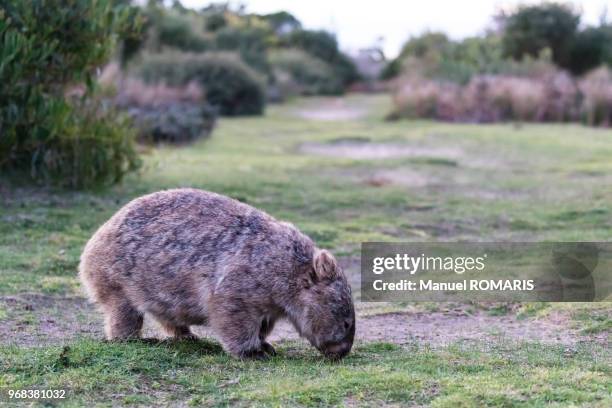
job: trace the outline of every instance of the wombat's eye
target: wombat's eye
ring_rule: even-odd
[[[347,330],[350,328],[350,323],[347,319],[344,323],[344,329]]]

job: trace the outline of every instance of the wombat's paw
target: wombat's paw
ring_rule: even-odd
[[[272,356],[276,356],[276,352],[273,346],[268,343],[264,341],[263,343],[262,341],[262,349],[267,355]]]
[[[265,352],[263,348],[258,349],[250,350],[240,353],[240,358],[243,359],[264,360],[268,359],[271,356]]]
[[[195,334],[191,333],[183,335],[182,335],[175,337],[176,340],[185,341],[197,341],[200,339]]]

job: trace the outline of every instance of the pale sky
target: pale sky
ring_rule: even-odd
[[[246,4],[248,12],[265,13],[285,10],[295,15],[307,29],[324,29],[335,32],[343,50],[352,51],[375,44],[377,39],[382,36],[384,49],[388,57],[395,56],[406,39],[427,30],[440,30],[457,39],[480,33],[490,24],[492,15],[501,7],[507,8],[524,3],[535,3],[528,0],[429,0],[412,1],[402,0],[380,0],[370,1],[348,0],[247,0],[241,1],[231,0],[231,4]],[[583,23],[597,24],[602,11],[608,6],[608,20],[612,20],[612,0],[583,0],[570,2],[583,9]],[[194,8],[200,8],[212,2],[201,0],[182,0],[183,5]]]

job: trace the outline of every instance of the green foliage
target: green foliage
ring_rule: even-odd
[[[401,58],[394,58],[386,64],[380,74],[380,80],[389,80],[396,77],[400,75],[402,71],[402,62]]]
[[[444,33],[438,32],[427,32],[420,36],[411,38],[402,48],[400,55],[404,58],[408,57],[423,58],[432,55],[440,55],[448,53],[452,46],[452,42]]]
[[[325,62],[298,49],[281,49],[270,53],[270,62],[277,72],[286,73],[295,84],[296,89],[295,93],[306,95],[332,95],[342,93],[343,89],[342,83],[335,76],[331,67]]]
[[[122,67],[125,67],[130,60],[137,55],[142,48],[146,38],[146,31],[151,24],[147,19],[141,8],[137,7],[130,7],[132,0],[114,0],[115,4],[124,8],[128,12],[124,25],[132,29],[122,31],[119,46],[119,61]]]
[[[171,49],[197,53],[230,51],[239,55],[246,65],[265,77],[264,81],[271,87],[266,90],[268,98],[273,99],[279,83],[268,57],[272,53],[280,48],[295,48],[306,52],[317,60],[303,70],[312,72],[321,70],[321,60],[331,68],[330,78],[322,85],[318,74],[299,74],[301,83],[311,77],[317,82],[308,87],[308,94],[315,92],[327,94],[341,92],[350,84],[360,78],[357,70],[351,59],[339,51],[337,42],[333,35],[323,31],[309,31],[301,29],[301,23],[292,15],[284,11],[262,15],[246,13],[244,7],[233,7],[226,3],[213,3],[198,11],[186,9],[178,6],[168,7],[161,2],[150,2],[144,12],[147,17],[148,25],[142,53],[160,53]],[[340,84],[341,89],[336,91],[336,84]],[[227,112],[228,108],[222,108],[222,112]]]
[[[288,44],[292,46],[303,50],[316,57],[329,62],[334,60],[339,52],[337,42],[334,36],[325,31],[300,30],[292,33],[291,34],[288,39]]]
[[[570,68],[573,73],[582,74],[603,64],[607,64],[608,66],[612,66],[612,25],[602,25],[598,27],[589,27],[577,34],[573,42],[571,50]]]
[[[270,33],[262,27],[238,27],[228,26],[218,30],[216,33],[215,42],[217,49],[222,50],[236,51],[247,64],[261,72],[265,73],[269,72],[269,67],[266,55],[266,51],[268,47],[267,40]]]
[[[205,30],[210,32],[214,32],[228,25],[228,22],[226,18],[226,14],[229,10],[228,4],[218,3],[213,3],[203,9],[202,13],[204,17],[204,26]]]
[[[459,42],[453,47],[452,52],[454,60],[456,60],[458,64],[462,64],[473,73],[479,74],[482,73],[497,73],[502,71],[507,64],[503,57],[503,52],[501,44],[501,38],[496,35],[488,35],[481,37],[469,37]]]
[[[500,26],[500,34],[491,32],[481,36],[468,38],[461,41],[453,41],[442,32],[428,32],[412,38],[404,44],[398,57],[390,62],[381,73],[381,79],[395,78],[404,72],[412,74],[416,73],[431,79],[440,79],[465,84],[475,75],[484,74],[519,74],[530,69],[534,62],[540,60],[544,63],[551,62],[559,67],[570,70],[574,74],[581,75],[601,65],[612,65],[612,26],[603,22],[599,27],[588,27],[579,31],[580,14],[570,6],[559,3],[544,3],[539,5],[521,7],[512,14],[501,14],[495,19]]]
[[[527,55],[537,57],[544,49],[549,48],[552,52],[553,62],[562,67],[570,67],[572,42],[576,34],[580,20],[580,14],[567,4],[559,3],[543,3],[538,5],[522,6],[515,13],[501,17],[504,29],[503,40],[503,48],[506,56],[516,59],[520,59]]]
[[[0,168],[19,171],[29,171],[32,178],[39,181],[53,181],[60,185],[82,187],[118,181],[128,171],[137,167],[138,161],[132,146],[133,135],[123,120],[88,98],[94,90],[92,76],[96,68],[107,60],[119,35],[127,30],[131,9],[117,6],[110,0],[73,0],[69,2],[58,0],[39,0],[27,2],[13,0],[0,2],[0,118]],[[84,82],[88,88],[78,100],[68,101],[64,95],[67,85]]]
[[[475,75],[483,73],[500,73],[509,62],[503,59],[500,38],[494,35],[487,35],[483,37],[471,37],[458,42],[450,40],[444,33],[436,32],[427,32],[419,36],[411,38],[403,47],[399,56],[388,64],[381,74],[381,79],[390,79],[404,72],[421,75],[428,78],[446,80],[459,83],[466,83]]]
[[[302,28],[301,22],[297,18],[291,14],[285,11],[279,11],[279,12],[262,15],[258,16],[268,23],[275,32],[279,35],[283,35]]]
[[[403,70],[406,60],[423,59],[433,59],[440,60],[443,56],[448,57],[450,53],[450,49],[452,45],[446,34],[438,32],[427,32],[422,35],[410,38],[403,46],[398,57],[390,62],[381,73],[381,79],[390,79],[399,75]]]
[[[177,48],[182,50],[200,52],[210,48],[210,43],[201,36],[196,35],[193,30],[185,19],[178,16],[174,16],[169,14],[166,18],[162,19],[159,29],[159,38],[160,44]]]
[[[213,48],[211,41],[194,28],[194,24],[188,15],[176,12],[177,11],[151,7],[146,11],[151,23],[152,36],[157,48],[166,47],[174,48],[185,51],[202,52]]]
[[[262,114],[265,106],[265,94],[263,85],[258,75],[234,54],[220,52],[200,54],[193,54],[169,52],[165,53],[144,55],[139,64],[134,67],[135,72],[148,83],[165,82],[171,85],[184,85],[194,80],[205,90],[207,102],[218,109],[220,114],[229,116],[240,115],[255,115]]]
[[[337,41],[334,36],[325,31],[297,30],[290,33],[284,43],[290,47],[301,49],[319,59],[327,62],[331,66],[341,82],[345,86],[359,79],[359,76],[356,68],[350,59],[339,50]]]
[[[21,159],[25,161],[29,160],[31,176],[39,181],[55,181],[62,186],[78,188],[102,184],[112,184],[121,180],[124,174],[139,167],[140,162],[133,147],[134,134],[128,121],[111,110],[106,110],[95,101],[79,106],[60,104],[53,107],[47,120],[41,125],[58,126],[62,136],[47,138],[41,143],[33,143],[27,157]]]

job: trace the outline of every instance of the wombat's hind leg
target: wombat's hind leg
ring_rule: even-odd
[[[105,315],[105,329],[107,340],[117,340],[135,338],[139,338],[143,323],[143,314],[131,305],[127,299],[121,296],[115,296],[106,299],[102,306],[103,311]]]

